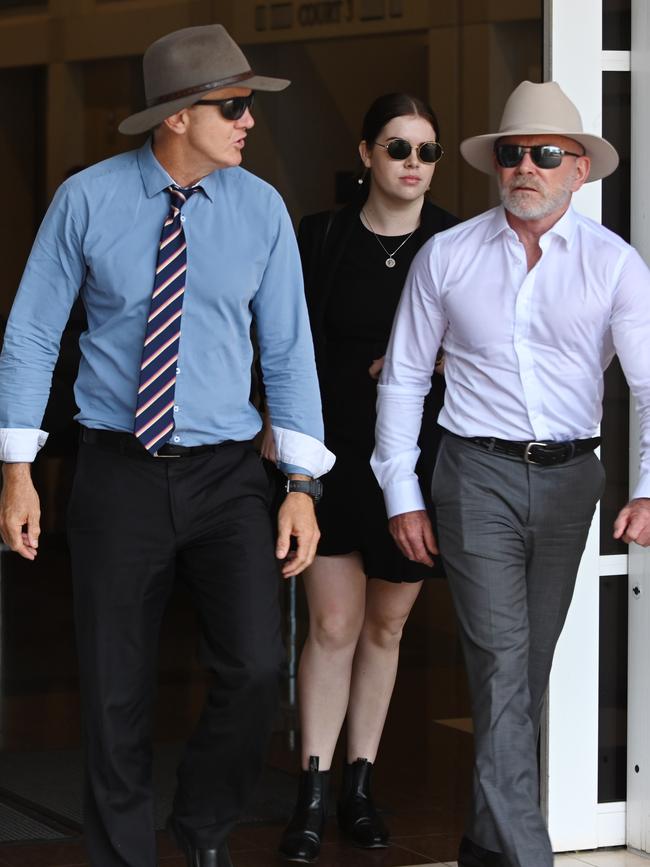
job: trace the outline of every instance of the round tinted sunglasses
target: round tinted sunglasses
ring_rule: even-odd
[[[223,118],[232,121],[240,119],[248,109],[252,107],[254,100],[254,92],[246,96],[240,96],[223,99],[201,99],[194,103],[194,105],[213,105],[218,106]]]
[[[411,154],[414,148],[420,161],[424,163],[432,164],[437,162],[442,156],[444,152],[442,147],[438,142],[434,141],[423,142],[418,145],[413,145],[405,139],[399,138],[391,139],[387,144],[376,142],[374,143],[385,149],[392,160],[406,160]]]
[[[526,153],[530,154],[531,159],[536,166],[543,169],[550,169],[557,168],[561,164],[563,157],[567,155],[575,157],[579,157],[585,155],[568,151],[558,146],[552,145],[540,145],[526,146],[515,144],[496,144],[494,150],[497,162],[502,167],[511,168],[520,164]]]

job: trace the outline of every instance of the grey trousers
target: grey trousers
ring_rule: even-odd
[[[437,516],[439,544],[457,613],[471,695],[475,745],[473,804],[465,834],[475,843],[491,851],[503,853],[505,863],[515,867],[552,867],[553,857],[548,833],[540,811],[537,751],[540,716],[554,652],[572,597],[577,571],[596,504],[605,485],[602,464],[592,452],[557,466],[526,465],[522,460],[490,452],[477,445],[446,435],[439,451],[432,487]]]

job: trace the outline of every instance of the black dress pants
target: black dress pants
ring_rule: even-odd
[[[155,458],[84,443],[81,447],[69,511],[69,535],[72,563],[86,761],[85,831],[92,867],[154,867],[157,863],[151,785],[151,731],[160,623],[175,577],[186,581],[200,617],[202,657],[214,676],[203,711],[179,768],[174,814],[190,839],[199,847],[218,847],[240,815],[260,772],[278,696],[279,675],[283,657],[278,599],[278,577],[268,505],[268,483],[258,456],[249,443],[226,443],[213,453],[176,458]]]

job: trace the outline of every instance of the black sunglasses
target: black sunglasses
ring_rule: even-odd
[[[585,155],[568,151],[558,146],[544,144],[540,145],[526,146],[515,144],[496,144],[494,150],[497,162],[502,167],[511,168],[520,164],[526,153],[530,154],[531,159],[536,166],[543,169],[552,169],[560,166],[563,157],[567,155],[575,157],[580,157]]]
[[[254,100],[254,92],[246,96],[240,96],[223,99],[201,99],[194,103],[194,105],[217,105],[224,119],[232,121],[240,119],[244,114],[248,110],[252,107]]]
[[[386,144],[378,142],[374,143],[385,148],[390,158],[397,160],[406,160],[411,154],[414,148],[421,162],[431,164],[436,163],[442,156],[444,152],[442,147],[438,142],[434,141],[423,142],[415,146],[405,139],[399,138],[394,138]]]

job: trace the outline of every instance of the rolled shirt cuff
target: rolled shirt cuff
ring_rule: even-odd
[[[335,463],[335,455],[329,451],[321,441],[306,434],[272,425],[272,429],[275,443],[278,467],[285,472],[296,472],[317,478],[328,472]],[[293,468],[287,471],[286,467]]]
[[[282,462],[278,462],[278,469],[286,475],[298,474],[303,475],[311,476],[312,475],[306,468],[295,465]]]
[[[48,437],[48,433],[39,429],[7,428],[0,430],[0,461],[7,463],[32,463],[38,452],[44,445]]]
[[[408,512],[425,510],[425,505],[417,476],[413,478],[397,481],[387,485],[383,492],[386,508],[388,518]]]

